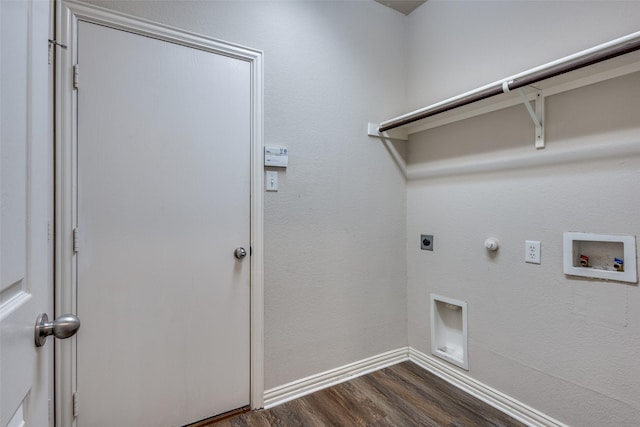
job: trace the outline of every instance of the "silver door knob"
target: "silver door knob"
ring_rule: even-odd
[[[52,322],[50,322],[46,313],[42,313],[37,317],[35,328],[35,343],[36,347],[40,347],[44,345],[48,336],[53,334],[56,338],[65,339],[75,335],[80,327],[80,319],[76,316],[71,314],[67,314],[60,316]]]
[[[245,249],[241,247],[235,249],[234,254],[237,259],[241,259],[245,257],[246,257],[247,253]]]

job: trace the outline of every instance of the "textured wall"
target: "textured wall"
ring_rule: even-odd
[[[640,235],[640,200],[637,189],[640,176],[640,72],[548,98],[546,113],[546,148],[540,153],[533,148],[534,128],[523,105],[412,135],[408,148],[408,163],[416,169],[440,166],[444,175],[407,182],[409,345],[430,354],[428,293],[432,292],[468,302],[469,375],[557,419],[578,426],[637,426],[640,419],[640,370],[636,369],[640,347],[640,290],[637,284],[585,280],[564,276],[562,266],[562,232],[571,231]],[[621,35],[640,30],[640,3],[516,2],[457,2],[452,4],[430,1],[410,16],[411,102],[429,103]],[[521,166],[466,174],[464,166],[487,161],[516,160]],[[542,241],[542,263],[538,265],[524,263],[524,240]],[[418,250],[419,233],[434,233],[436,250],[432,253]],[[534,165],[537,156],[553,157],[563,151],[576,153],[573,159]],[[482,247],[485,237],[498,237],[502,247],[492,256]],[[437,39],[415,36],[439,21],[443,23]],[[582,162],[575,159],[589,150],[603,153],[600,158]],[[538,32],[530,19],[543,16],[546,32]],[[504,55],[504,43],[521,45],[516,53]],[[464,15],[452,18],[453,10],[474,14],[473,20]],[[440,64],[435,60],[444,54],[448,59]],[[464,26],[464,33],[456,35],[457,26]],[[576,18],[567,16],[569,4]],[[623,147],[625,155],[616,154]]]
[[[92,2],[98,5],[265,51],[265,143],[289,146],[291,167],[280,173],[279,192],[265,194],[265,376],[266,389],[407,345],[406,311],[405,180],[382,143],[366,136],[366,123],[395,115],[405,107],[405,16],[373,2],[177,1],[152,2],[146,1]]]
[[[430,0],[409,15],[408,36],[409,50],[408,57],[408,105],[411,110],[431,104],[599,44],[639,30],[638,17],[640,10],[640,1],[536,1],[532,0],[518,1]]]
[[[407,186],[384,146],[367,138],[363,126],[445,98],[639,29],[639,2],[445,2],[430,0],[407,18],[371,1],[271,2],[200,2],[92,1],[104,6],[265,51],[265,141],[290,147],[290,167],[280,175],[280,192],[265,194],[265,292],[266,388],[272,387],[407,344],[407,300],[409,344],[429,354],[429,291],[469,302],[470,375],[561,420],[577,425],[635,425],[640,417],[638,402],[640,377],[634,364],[640,351],[640,293],[637,285],[570,279],[562,275],[561,238],[564,230],[640,234],[639,202],[636,187],[640,179],[640,157],[609,155],[601,160],[452,175],[409,182]],[[547,106],[547,147],[544,151],[600,149],[638,142],[640,76],[634,75],[549,98]],[[534,157],[532,124],[521,106],[414,135],[408,146],[409,165],[420,168],[437,163],[453,169],[474,160],[517,158],[525,160]],[[542,265],[524,264],[524,239],[542,240]],[[436,252],[428,253],[416,249],[421,231],[436,234]],[[488,256],[481,243],[489,235],[500,238],[502,247],[494,257]]]

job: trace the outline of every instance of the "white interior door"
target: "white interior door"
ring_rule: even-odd
[[[246,61],[82,21],[78,25],[77,61],[79,66],[77,145],[77,312],[83,323],[77,337],[77,392],[79,397],[78,426],[180,426],[250,404],[250,258],[236,259],[233,251],[240,246],[250,251],[251,69]]]
[[[0,155],[1,159],[0,174],[1,199],[0,236],[0,426],[46,426],[50,424],[48,417],[48,401],[51,396],[52,343],[36,349],[34,341],[34,327],[37,316],[45,311],[52,316],[52,246],[48,237],[52,208],[52,160],[50,118],[49,75],[47,44],[49,24],[49,1],[0,1]]]

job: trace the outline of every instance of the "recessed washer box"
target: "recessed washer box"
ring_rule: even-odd
[[[564,274],[625,282],[637,283],[636,241],[635,236],[627,235],[613,235],[577,232],[564,232],[563,237],[563,258]]]
[[[463,369],[468,370],[467,334],[467,306],[466,302],[434,294],[430,294],[431,320],[431,348],[432,354],[445,360]]]

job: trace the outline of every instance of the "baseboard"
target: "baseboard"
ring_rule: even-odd
[[[541,427],[567,427],[567,425],[556,420],[526,405],[521,402],[506,395],[472,378],[467,374],[458,370],[452,366],[433,357],[423,353],[410,347],[408,350],[409,355],[408,359],[421,367],[446,381],[467,393],[525,424],[530,426]]]
[[[405,347],[390,351],[324,372],[264,391],[264,407],[267,409],[292,400],[392,365],[409,360],[467,393],[525,424],[534,427],[569,427],[564,424],[529,406],[474,379],[467,374],[448,364],[410,347]]]
[[[408,360],[408,348],[404,347],[399,349],[390,351],[346,365],[282,385],[265,391],[264,396],[264,405],[265,409],[279,405],[286,402],[338,384],[380,369]]]

